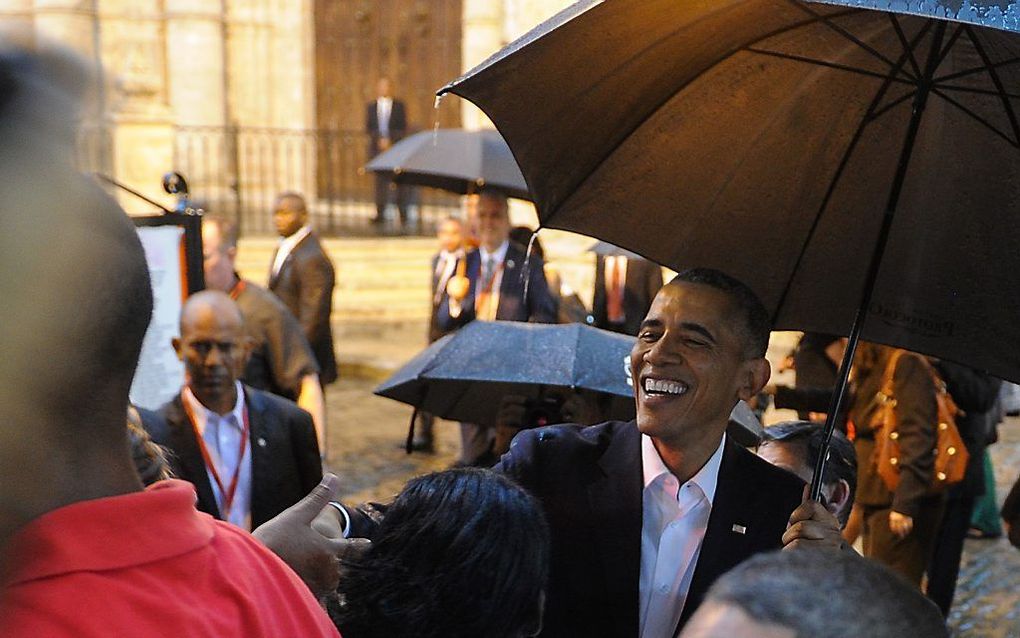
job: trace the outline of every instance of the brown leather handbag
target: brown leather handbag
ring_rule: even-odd
[[[959,410],[947,390],[944,382],[933,367],[925,361],[935,387],[938,417],[936,444],[932,452],[936,458],[931,483],[931,492],[939,492],[963,480],[969,456],[955,422]],[[897,349],[891,356],[884,372],[882,389],[878,394],[879,407],[873,423],[875,433],[876,449],[873,457],[877,472],[890,491],[895,491],[899,481],[899,469],[900,451],[895,392],[893,381],[896,367],[900,357],[906,351]]]

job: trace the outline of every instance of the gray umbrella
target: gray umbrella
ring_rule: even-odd
[[[844,381],[859,336],[965,363],[1020,381],[1020,350],[1002,345],[1020,343],[1020,254],[1014,245],[1020,233],[1020,125],[1017,110],[1020,91],[1020,16],[1017,5],[978,0],[804,2],[797,0],[718,0],[712,3],[665,0],[582,1],[540,26],[443,90],[464,96],[482,108],[507,140],[530,186],[543,224],[599,237],[678,270],[693,266],[717,267],[752,285],[773,313],[777,327],[851,335],[841,374]],[[638,203],[643,215],[622,216],[614,211],[633,210]],[[839,413],[838,391],[829,416]]]
[[[476,321],[432,344],[374,390],[375,394],[404,402],[446,419],[483,423],[495,423],[501,398],[509,393],[537,399],[543,389],[552,387],[582,389],[625,397],[633,397],[627,365],[634,338],[579,324],[544,324],[498,321],[490,322]]]
[[[502,191],[509,196],[522,199],[530,199],[526,183],[509,148],[498,132],[491,130],[470,131],[458,129],[440,129],[436,131],[424,131],[402,139],[392,147],[374,158],[367,164],[366,169],[375,172],[390,173],[395,181],[407,184],[433,187],[462,194],[470,193],[486,187]]]

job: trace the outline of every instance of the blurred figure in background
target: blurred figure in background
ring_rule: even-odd
[[[278,196],[274,204],[273,215],[274,224],[281,240],[272,259],[267,288],[276,295],[298,320],[319,366],[319,380],[323,386],[333,383],[337,378],[337,367],[334,349],[331,320],[335,275],[334,267],[309,223],[308,213],[304,198],[297,193],[287,192]]]
[[[948,488],[945,512],[937,534],[933,555],[929,565],[926,592],[941,610],[944,616],[948,616],[954,597],[964,542],[969,528],[976,501],[985,491],[984,461],[986,447],[994,435],[998,417],[996,405],[1002,381],[988,374],[962,365],[940,360],[935,365],[956,405],[962,410],[955,422],[969,454],[963,481]]]
[[[634,336],[648,311],[655,296],[663,284],[662,267],[645,259],[617,255],[596,255],[592,314],[594,326],[600,328]]]
[[[366,131],[370,137],[367,158],[371,159],[390,148],[407,134],[408,126],[404,102],[393,97],[390,78],[382,77],[376,82],[377,98],[366,105]],[[372,221],[377,225],[382,225],[385,221],[385,210],[393,194],[405,234],[409,229],[408,201],[410,196],[410,186],[399,184],[395,184],[388,175],[377,173],[375,177],[375,196],[376,216]]]
[[[243,317],[245,333],[251,341],[251,352],[240,380],[251,387],[278,395],[294,401],[311,415],[316,428],[320,449],[325,453],[325,401],[318,374],[319,367],[302,330],[296,319],[275,295],[250,281],[240,279],[236,269],[237,249],[237,229],[233,221],[211,215],[205,215],[202,224],[205,281],[208,288],[226,293],[234,300]]]
[[[857,503],[860,507],[865,555],[885,564],[919,587],[930,560],[945,504],[944,494],[932,491],[938,419],[936,389],[928,362],[920,355],[872,343],[861,342],[855,360],[856,388],[849,415],[856,427],[855,445],[858,461],[858,480]],[[900,454],[888,462],[894,463],[898,480],[895,489],[890,489],[876,464],[879,447],[877,443],[883,403],[894,399],[894,411],[898,423],[896,431]],[[886,375],[892,377],[892,396],[884,395]]]

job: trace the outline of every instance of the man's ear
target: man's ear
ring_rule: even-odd
[[[178,359],[183,362],[183,348],[181,340],[179,337],[173,337],[171,341],[173,347]]]
[[[767,359],[763,357],[745,361],[741,365],[740,381],[741,385],[738,389],[738,397],[744,401],[748,401],[762,390],[768,381],[771,375],[771,366]]]
[[[839,513],[850,508],[850,490],[849,485],[846,480],[841,479],[832,487],[832,492],[828,499],[829,503],[834,509],[833,513],[839,517]]]
[[[255,345],[255,341],[253,337],[246,335],[237,340],[240,347],[240,355],[236,359],[238,366],[237,373],[238,377],[242,376],[243,372],[254,349]]]

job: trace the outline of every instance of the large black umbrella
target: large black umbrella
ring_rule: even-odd
[[[425,131],[406,137],[367,163],[366,170],[390,174],[397,183],[434,187],[462,194],[474,192],[486,187],[499,190],[514,198],[530,199],[526,183],[509,149],[499,133],[493,130],[472,131],[457,129],[441,129],[434,131]]]
[[[410,404],[442,418],[481,423],[495,423],[501,398],[509,393],[535,399],[547,388],[583,389],[630,398],[634,394],[626,368],[634,338],[580,324],[545,324],[499,321],[475,321],[432,344],[375,389],[375,394]]]
[[[851,0],[821,4],[790,0],[607,0],[584,0],[557,15],[446,88],[481,106],[507,140],[528,182],[543,224],[599,237],[679,270],[692,266],[718,267],[752,285],[773,313],[777,327],[851,335],[842,380],[859,336],[970,364],[1006,378],[1020,380],[1020,329],[1020,255],[1014,240],[1020,233],[1020,125],[1016,114],[1020,92],[1020,43],[1017,6],[993,2]]]

